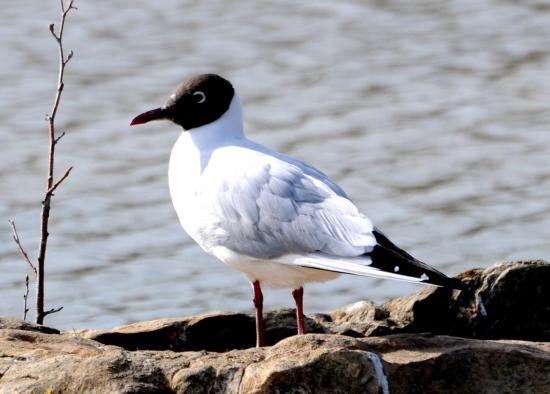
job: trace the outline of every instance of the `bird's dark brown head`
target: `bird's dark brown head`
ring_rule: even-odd
[[[139,115],[132,120],[130,125],[137,125],[146,123],[153,120],[167,119],[181,126],[184,130],[188,130],[208,124],[220,118],[228,109],[235,93],[231,83],[225,79],[215,74],[202,74],[186,80],[179,84],[167,101],[164,106],[146,112]]]

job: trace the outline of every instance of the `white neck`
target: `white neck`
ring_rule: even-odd
[[[183,133],[189,141],[197,147],[199,151],[208,150],[221,146],[226,145],[230,142],[244,138],[243,121],[242,108],[240,99],[236,91],[227,111],[218,119],[206,125],[195,128]]]

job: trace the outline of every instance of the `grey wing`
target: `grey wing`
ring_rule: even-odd
[[[299,169],[304,174],[321,182],[324,187],[328,187],[336,194],[343,197],[348,198],[344,190],[321,171],[305,162],[277,151],[272,150],[260,144],[254,144],[255,148],[259,151],[266,153],[268,155],[278,159],[286,164],[289,164]]]
[[[320,172],[312,173],[311,167],[305,167],[275,158],[271,160],[250,168],[241,177],[227,180],[223,190],[219,191],[216,197],[217,211],[223,213],[223,217],[218,224],[222,234],[218,239],[219,243],[236,252],[259,258],[270,258],[293,253],[301,254],[319,252],[335,256],[359,256],[371,250],[376,243],[371,221],[357,210],[353,203],[344,196],[342,191],[331,182],[324,181]]]
[[[280,257],[279,262],[343,273],[394,279],[460,288],[465,286],[458,280],[447,277],[435,269],[421,262],[396,246],[379,231],[374,228],[370,220],[359,212],[353,203],[335,189],[333,183],[324,181],[322,172],[314,173],[307,167],[273,157],[270,161],[251,166],[242,176],[226,180],[214,199],[217,220],[216,243],[242,254],[262,259]]]

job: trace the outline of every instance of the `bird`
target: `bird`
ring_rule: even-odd
[[[262,286],[291,289],[296,306],[297,334],[304,334],[303,289],[306,283],[328,281],[345,274],[394,279],[459,289],[465,288],[463,283],[418,260],[397,246],[362,213],[339,186],[321,171],[302,161],[255,142],[245,136],[241,99],[230,81],[216,74],[202,74],[188,78],[179,84],[164,105],[136,116],[129,125],[134,126],[157,120],[169,120],[182,129],[171,151],[168,169],[169,187],[173,205],[183,229],[205,251],[227,265],[244,273],[252,285],[256,320],[256,347],[265,347]]]

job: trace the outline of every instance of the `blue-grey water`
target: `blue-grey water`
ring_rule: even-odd
[[[340,184],[365,213],[399,245],[448,274],[511,259],[549,258],[550,249],[550,7],[547,1],[315,1],[132,1],[82,0],[67,22],[66,47],[76,53],[67,70],[66,87],[58,119],[58,129],[68,132],[57,149],[57,173],[74,164],[73,173],[55,195],[47,260],[46,307],[65,306],[62,312],[48,317],[46,323],[63,328],[108,327],[138,320],[186,315],[213,310],[251,311],[251,290],[244,277],[202,252],[183,232],[171,205],[167,184],[167,165],[170,149],[180,131],[168,122],[133,128],[127,126],[132,116],[161,104],[180,80],[195,73],[218,72],[233,81],[244,101],[247,133],[254,139],[319,166]],[[57,69],[56,46],[46,27],[57,18],[57,0],[34,2],[4,2],[0,14],[1,94],[0,117],[0,315],[22,316],[23,277],[29,272],[11,239],[8,218],[16,220],[23,244],[34,258],[38,239],[40,201],[43,195],[47,136],[45,117],[53,99]],[[327,311],[360,299],[382,300],[414,291],[417,287],[398,282],[344,276],[333,282],[306,287],[305,307],[308,313]],[[293,306],[289,290],[265,291],[267,308]]]

